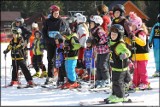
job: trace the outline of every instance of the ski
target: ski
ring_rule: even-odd
[[[150,87],[145,89],[141,89],[137,87],[138,88],[131,89],[126,92],[130,93],[134,93],[138,91],[144,91],[148,90],[152,90],[154,89]]]
[[[135,100],[127,99],[129,100],[124,102],[110,103],[106,103],[106,102],[102,100],[94,101],[84,101],[79,103],[81,107],[82,106],[87,106],[100,105],[105,105],[103,106],[108,105],[118,104],[119,106],[119,104],[130,103],[142,103],[145,101],[141,100]]]
[[[17,89],[21,89],[28,88],[33,88],[37,86],[40,86],[40,84],[34,84],[33,86],[27,85],[21,85],[17,86]]]

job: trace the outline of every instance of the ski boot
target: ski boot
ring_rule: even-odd
[[[33,77],[38,77],[38,79],[41,75],[40,72],[37,72],[31,77],[35,78]]]
[[[160,72],[156,72],[151,76],[154,77],[160,77],[160,73],[159,75]]]
[[[41,78],[49,76],[48,75],[46,71],[42,71],[42,73],[40,77]]]
[[[139,85],[139,89],[142,90],[150,90],[151,89],[150,84],[151,83],[147,84],[143,84],[143,83]]]
[[[66,82],[68,83],[66,83],[60,88],[65,89],[67,89],[70,88],[68,89],[77,88],[81,85],[76,82],[72,83]]]
[[[128,98],[124,97],[125,98],[121,97],[123,98],[118,97],[115,95],[113,96],[112,96],[109,98],[108,99],[106,102],[106,103],[110,103],[108,104],[113,103],[114,103],[127,102],[128,100]]]
[[[17,81],[11,81],[9,85],[7,86],[11,86],[20,85],[21,83]]]
[[[44,85],[48,85],[54,83],[54,79],[50,77],[47,77],[45,82]]]
[[[27,87],[29,87],[33,88],[34,86],[38,86],[32,81],[28,81]]]

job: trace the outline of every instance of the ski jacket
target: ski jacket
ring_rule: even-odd
[[[22,37],[17,37],[19,38],[14,38],[12,39],[7,47],[6,51],[7,50],[8,53],[11,49],[11,56],[12,60],[23,60],[24,58],[24,44],[23,46],[24,42],[24,41]]]
[[[32,32],[27,29],[26,27],[22,26],[18,27],[21,28],[22,32],[21,36],[24,38],[22,39],[28,43],[29,41],[30,36],[31,37]]]
[[[58,18],[54,18],[53,16],[45,20],[45,23],[44,21],[42,31],[43,35],[43,39],[44,39],[46,44],[51,44],[55,45],[55,41],[54,38],[50,37],[49,34],[51,32],[59,33],[57,32],[59,32],[61,27],[65,25],[65,23],[60,17]]]
[[[93,35],[95,36],[93,37],[98,39],[96,44],[96,48],[95,46],[97,54],[104,54],[109,52],[109,48],[107,42],[108,42],[107,35],[103,29],[101,28],[95,31],[97,32],[95,34],[97,35]]]
[[[64,61],[64,55],[63,51],[58,52],[58,50],[63,50],[63,43],[62,43],[58,45],[56,49],[56,66],[57,68],[61,67],[62,62]]]
[[[36,55],[43,55],[44,45],[44,40],[41,38],[35,38],[33,43],[32,44],[31,48],[27,48],[30,50],[32,50],[33,54]]]
[[[135,60],[139,61],[148,60],[149,59],[149,55],[148,42],[148,38],[144,31],[142,30],[140,30],[135,33],[136,38],[135,41],[131,41],[130,39],[126,37],[125,40],[126,43],[128,44],[132,44],[132,47],[135,47],[136,49],[135,53],[133,50],[132,53],[132,60],[134,61]]]
[[[153,43],[153,47],[156,49],[160,49],[160,22],[157,22],[153,27],[151,31],[149,39],[149,43]]]
[[[82,24],[78,24],[77,33],[78,37],[81,47],[87,48],[86,47],[86,42],[89,36],[89,33],[88,28],[85,24],[84,26],[85,23],[80,23]]]
[[[129,58],[131,56],[131,52],[129,50],[126,46],[124,42],[125,41],[120,40],[122,41],[114,42],[110,41],[111,56],[110,59],[111,60],[110,64],[112,68],[112,71],[122,72],[123,71],[127,71],[128,69],[128,64],[129,66],[128,60],[129,62],[128,58],[124,59],[123,62],[123,70],[122,67],[122,60],[120,59],[120,55],[126,53]]]
[[[103,20],[103,21],[102,25],[101,25],[103,29],[107,34],[108,36],[110,25],[111,27],[111,17],[110,19],[109,15],[103,15],[101,16]]]
[[[93,49],[95,48],[86,48],[84,52],[84,59],[86,68],[94,68],[94,50]]]
[[[66,37],[66,39],[64,45],[65,45],[64,48],[65,59],[78,59],[78,51],[81,46],[79,42],[77,37],[75,36],[77,36],[76,33],[74,33]]]

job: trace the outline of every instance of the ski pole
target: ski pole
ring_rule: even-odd
[[[6,72],[6,53],[4,58],[5,60],[5,89],[7,87],[6,84],[7,81],[6,80],[7,77]]]

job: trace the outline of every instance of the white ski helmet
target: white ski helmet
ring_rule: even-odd
[[[90,20],[94,22],[96,24],[102,25],[103,21],[103,20],[100,16],[96,15],[94,15],[90,17]]]
[[[32,28],[38,28],[38,24],[35,22],[32,23]]]
[[[86,22],[86,17],[80,13],[76,13],[75,15],[74,13],[75,20],[78,22],[76,23]]]
[[[24,19],[20,17],[18,18],[16,18],[15,21],[17,22],[21,22],[22,25],[24,23]]]

